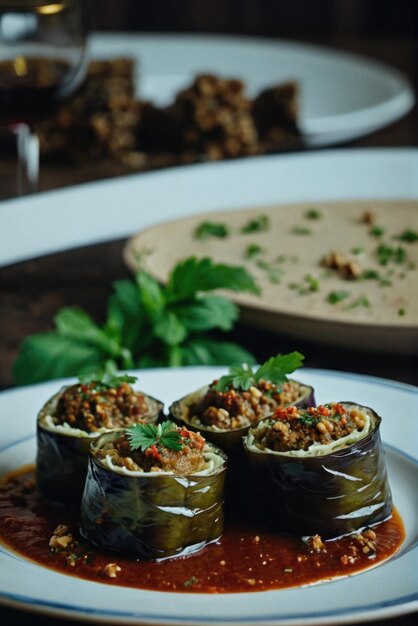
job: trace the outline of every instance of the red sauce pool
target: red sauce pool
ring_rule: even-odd
[[[248,592],[293,587],[355,573],[371,567],[385,560],[397,551],[405,536],[402,520],[395,509],[391,518],[374,529],[376,551],[365,553],[359,540],[351,537],[325,542],[325,548],[317,551],[297,537],[290,537],[229,519],[223,537],[194,555],[158,562],[147,562],[95,548],[81,538],[78,531],[79,521],[77,512],[56,507],[44,501],[36,490],[33,467],[25,467],[6,476],[0,484],[0,541],[12,550],[41,565],[68,575],[109,584],[157,591],[215,593]],[[49,541],[59,523],[67,525],[76,543],[64,551],[52,552],[49,546]],[[108,563],[116,563],[121,568],[114,579],[104,573]]]

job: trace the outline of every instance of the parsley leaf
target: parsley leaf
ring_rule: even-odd
[[[251,386],[255,386],[263,379],[279,385],[288,380],[286,375],[293,372],[303,365],[304,356],[298,352],[295,351],[284,355],[280,354],[269,359],[264,363],[255,371],[247,364],[232,366],[227,375],[221,377],[214,387],[218,391],[225,391],[232,387],[235,389],[248,390]]]
[[[129,441],[131,450],[139,449],[144,452],[149,448],[153,446],[167,448],[175,451],[179,451],[183,449],[182,439],[173,422],[167,420],[157,425],[153,424],[136,424],[125,429],[125,432]]]
[[[113,362],[107,362],[104,372],[93,372],[86,374],[81,374],[79,377],[80,382],[84,384],[93,383],[97,389],[104,389],[117,388],[124,383],[132,384],[137,381],[137,377],[126,374],[119,376]]]

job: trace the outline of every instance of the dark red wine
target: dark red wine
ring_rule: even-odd
[[[63,61],[36,57],[29,58],[21,56],[13,60],[0,61],[0,124],[6,126],[22,122],[31,123],[51,112],[57,101],[60,100],[72,79],[74,74],[73,68],[67,63]]]

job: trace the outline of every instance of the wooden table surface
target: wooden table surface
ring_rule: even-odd
[[[12,386],[11,368],[21,342],[26,335],[52,328],[52,319],[57,310],[63,306],[76,304],[86,309],[97,321],[103,318],[105,305],[113,281],[131,276],[121,259],[122,241],[113,241],[52,255],[0,269],[0,390]],[[376,375],[418,385],[418,356],[405,357],[352,352],[298,341],[297,349],[307,355],[306,366]],[[412,41],[382,39],[373,41],[340,38],[326,43],[342,49],[354,51],[391,64],[404,72],[416,86],[417,52]],[[418,117],[416,108],[401,120],[382,130],[341,147],[373,147],[418,146]],[[96,163],[88,166],[70,167],[59,164],[42,166],[40,188],[44,190],[105,178],[116,173],[107,165]],[[295,342],[287,338],[238,325],[233,338],[251,350],[260,361],[278,351],[284,352],[295,349]],[[30,626],[72,623],[66,620],[21,613],[15,609],[1,608],[0,613],[3,623],[10,623],[15,619]],[[14,160],[9,156],[0,157],[0,200],[15,196]],[[417,626],[418,613],[378,622],[393,626]]]

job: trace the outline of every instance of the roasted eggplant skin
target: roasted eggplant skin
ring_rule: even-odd
[[[199,431],[205,438],[216,446],[222,449],[228,456],[231,463],[231,457],[242,451],[242,439],[248,431],[251,426],[245,426],[241,428],[231,429],[227,430],[215,429],[209,426],[193,424],[184,413],[188,405],[192,404],[191,397],[195,403],[197,396],[203,397],[209,388],[209,384],[185,396],[171,405],[169,409],[169,418],[179,425],[186,426],[189,430]],[[314,389],[310,386],[300,383],[303,387],[305,391],[302,397],[293,404],[301,408],[307,408],[315,405]]]
[[[69,433],[62,433],[49,430],[42,424],[45,416],[54,414],[59,396],[63,392],[63,388],[56,394],[43,406],[38,415],[37,424],[37,444],[36,477],[37,486],[42,496],[53,502],[76,508],[80,506],[87,472],[90,444],[96,438]],[[163,403],[147,395],[153,410],[147,416],[147,422],[154,423],[159,419],[163,412]]]
[[[390,517],[392,509],[392,501],[379,428],[382,419],[369,407],[359,407],[370,411],[375,420],[375,426],[368,435],[347,447],[326,455],[295,457],[279,453],[255,452],[247,447],[247,439],[244,440],[244,447],[252,467],[252,482],[250,488],[253,511],[257,511],[257,520],[276,529],[304,536],[319,534],[327,540],[354,533],[365,527],[376,524]],[[341,402],[346,406],[355,406],[350,402]]]
[[[223,461],[222,466],[210,475],[180,476],[164,474],[160,476],[155,473],[142,476],[121,475],[103,466],[95,458],[95,441],[91,445],[88,471],[81,508],[81,534],[95,545],[129,554],[145,560],[160,560],[193,553],[219,538],[223,532],[224,522],[224,483],[227,466],[227,456],[214,446],[209,446]],[[101,437],[113,435],[108,433]]]

